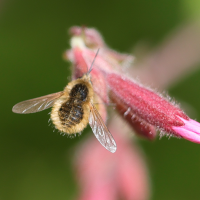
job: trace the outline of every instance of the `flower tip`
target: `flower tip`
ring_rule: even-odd
[[[81,37],[75,36],[77,37],[72,37],[70,43],[70,44],[72,48],[79,47],[81,49],[85,48],[85,45],[83,39]]]
[[[184,123],[184,125],[182,126],[172,126],[173,131],[175,131],[175,134],[178,136],[180,136],[187,140],[188,140],[195,143],[200,143],[200,123],[199,123],[196,121],[191,119],[187,120],[182,118],[178,116]]]

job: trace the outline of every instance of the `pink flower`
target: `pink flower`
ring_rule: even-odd
[[[95,61],[93,69],[91,73],[93,87],[96,95],[96,99],[101,99],[105,104],[109,104],[109,99],[116,104],[116,109],[121,116],[130,124],[137,133],[146,137],[149,139],[153,139],[156,135],[156,130],[167,133],[169,135],[173,135],[177,137],[182,137],[193,142],[200,143],[199,137],[200,129],[197,121],[194,126],[194,121],[189,118],[176,104],[171,102],[166,98],[151,89],[145,87],[141,84],[124,75],[123,64],[130,60],[130,56],[126,54],[120,54],[108,48],[103,41],[102,37],[100,35],[96,30],[92,29],[73,27],[70,32],[74,35],[71,41],[72,49],[65,52],[65,58],[69,59],[73,63],[74,71],[73,75],[75,79],[86,73],[90,66],[97,50],[97,47],[101,47],[100,52]],[[100,114],[106,117],[106,111],[105,106],[101,106],[102,109],[99,109]]]
[[[74,79],[81,77],[89,68],[95,56],[97,49],[101,49],[95,61],[91,76],[93,87],[95,94],[94,103],[105,122],[107,118],[107,105],[114,102],[116,110],[119,114],[130,126],[139,135],[141,135],[151,140],[155,138],[157,130],[168,135],[184,138],[193,142],[200,143],[200,124],[189,118],[168,96],[167,98],[147,87],[129,77],[135,71],[126,67],[132,66],[133,56],[119,53],[109,48],[105,43],[99,32],[94,29],[76,26],[69,29],[72,36],[71,43],[72,48],[64,53],[64,57],[72,62],[73,74]],[[133,143],[127,135],[127,128],[118,117],[118,120],[115,115],[108,126],[110,131],[115,139],[118,147],[117,151],[113,154],[110,153],[101,146],[94,137],[85,142],[78,150],[75,165],[76,174],[80,188],[79,200],[114,200],[118,199],[137,200],[145,200],[149,199],[150,194],[148,173],[143,160],[143,156],[137,146]],[[150,71],[157,71],[154,67],[155,60],[160,54],[155,52],[152,57],[149,56],[146,62],[151,64]],[[146,80],[148,73],[143,73],[142,70],[137,70],[144,81],[155,80],[154,75],[151,74],[150,79]],[[197,56],[193,56],[192,60],[184,58],[185,70],[190,63],[198,60]],[[170,60],[170,52],[170,48],[160,56],[166,57],[168,58],[162,60]],[[159,72],[165,78],[162,86],[167,84],[166,72],[163,74],[161,69]],[[187,55],[194,55],[194,52],[199,52],[197,47]],[[179,58],[175,64],[180,67]],[[191,50],[185,48],[184,54]],[[181,39],[181,45],[184,37],[177,37]],[[159,78],[154,82],[159,83]],[[173,77],[168,72],[168,76]]]
[[[130,112],[135,119],[136,115],[141,121],[145,121],[146,126],[152,125],[156,127],[160,130],[176,136],[178,137],[182,137],[193,142],[200,143],[200,124],[197,122],[191,119],[179,108],[168,101],[168,100],[152,91],[147,89],[142,86],[135,83],[127,78],[121,76],[117,74],[108,74],[107,79],[108,83],[111,89],[111,95],[114,102],[120,102],[121,106],[123,105],[128,108],[126,112]]]
[[[136,144],[132,143],[129,138],[121,134],[120,127],[121,121],[114,119],[109,127],[110,130],[113,134],[118,145],[118,149],[115,154],[108,153],[95,139],[96,138],[91,138],[84,143],[77,153],[75,164],[76,174],[80,187],[80,195],[79,200],[114,200],[118,199],[135,200],[145,200],[149,199],[150,194],[149,190],[149,186],[148,173],[143,160],[143,155],[140,151]]]

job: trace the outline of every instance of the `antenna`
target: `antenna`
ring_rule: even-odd
[[[98,47],[98,49],[93,60],[91,65],[87,73],[88,75],[92,70],[92,68],[96,58],[98,54],[100,49]]]

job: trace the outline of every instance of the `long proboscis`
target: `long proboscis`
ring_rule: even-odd
[[[98,54],[100,49],[98,47],[98,49],[93,60],[91,65],[87,73],[87,74],[91,74],[90,73],[92,70],[92,68],[94,64],[96,58]]]

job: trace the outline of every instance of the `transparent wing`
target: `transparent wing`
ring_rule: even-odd
[[[62,96],[63,92],[58,92],[56,93],[55,93],[40,97],[24,101],[21,102],[15,105],[14,106],[12,109],[13,112],[16,113],[25,114],[29,113],[33,113],[41,111],[51,107],[57,99],[61,96]]]
[[[95,107],[91,104],[90,107],[91,110],[89,118],[89,123],[95,136],[100,143],[109,151],[113,153],[116,151],[117,147],[115,141],[113,137],[109,131],[103,120]]]

